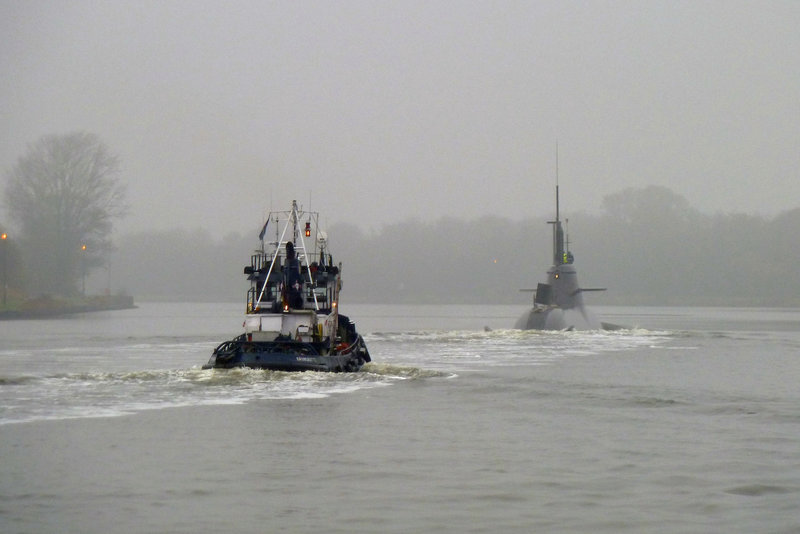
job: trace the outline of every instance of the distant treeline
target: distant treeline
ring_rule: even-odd
[[[562,218],[568,219],[568,238],[583,287],[606,287],[609,291],[586,296],[595,304],[800,306],[800,208],[783,213],[771,219],[740,213],[705,215],[667,188],[653,186],[642,189],[630,189],[605,197],[600,214],[570,213],[562,205]],[[546,224],[555,214],[549,213],[518,222],[500,217],[444,218],[433,221],[406,220],[376,230],[342,222],[327,229],[334,261],[343,263],[344,299],[351,302],[400,303],[528,304],[531,294],[519,292],[543,280],[552,261],[551,226]],[[122,236],[110,266],[114,289],[126,291],[140,299],[243,300],[248,285],[241,271],[259,242],[256,228],[251,235],[232,234],[216,240],[205,230],[142,233]]]

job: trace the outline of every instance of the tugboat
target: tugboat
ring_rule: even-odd
[[[532,330],[580,330],[619,329],[616,325],[600,322],[593,312],[585,307],[582,293],[594,291],[605,291],[605,288],[581,288],[577,279],[577,271],[574,265],[574,257],[565,244],[564,233],[559,212],[559,190],[556,184],[556,216],[554,221],[548,221],[553,227],[553,264],[547,272],[548,276],[547,283],[538,283],[536,290],[521,290],[534,292],[532,308],[524,313],[515,324],[515,329]]]
[[[271,212],[259,235],[261,246],[256,250],[244,272],[251,284],[247,294],[244,333],[217,346],[203,369],[245,367],[285,371],[354,372],[371,359],[365,343],[348,317],[339,313],[338,306],[341,287],[341,263],[335,266],[328,250],[327,234],[319,229],[319,213],[300,210],[294,200],[290,211]],[[264,240],[270,224],[275,228],[275,240]]]

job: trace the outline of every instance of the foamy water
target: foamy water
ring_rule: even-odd
[[[404,332],[376,332],[364,335],[368,345],[378,356],[359,373],[290,373],[256,369],[202,370],[200,364],[214,346],[213,341],[191,342],[181,338],[91,337],[72,340],[73,346],[63,346],[58,338],[51,339],[49,346],[2,349],[0,355],[3,373],[0,377],[0,424],[48,420],[129,415],[141,411],[186,406],[243,403],[256,400],[318,398],[391,384],[397,380],[455,376],[459,374],[499,366],[526,366],[545,365],[560,359],[596,355],[604,351],[627,350],[664,344],[670,333],[640,329],[613,331],[567,332],[545,332],[499,329],[486,331],[458,331],[428,330]]]

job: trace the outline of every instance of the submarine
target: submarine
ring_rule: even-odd
[[[579,283],[573,255],[568,247],[568,239],[565,246],[565,237],[559,211],[559,187],[556,183],[556,213],[555,220],[546,222],[552,226],[553,240],[553,263],[547,272],[547,283],[537,283],[536,289],[524,289],[520,291],[533,291],[533,307],[522,314],[515,324],[515,329],[530,330],[598,330],[602,329],[613,330],[621,328],[616,325],[601,322],[591,309],[585,306],[583,297],[586,292],[606,291],[606,288],[582,288]]]

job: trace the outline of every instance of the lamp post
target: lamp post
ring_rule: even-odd
[[[7,279],[7,258],[8,254],[7,249],[8,248],[6,244],[8,237],[7,233],[3,232],[0,236],[0,243],[2,246],[2,260],[3,282],[3,306],[5,307],[7,304],[7,290],[8,286]]]
[[[82,244],[81,248],[82,254],[81,252],[82,275],[82,294],[85,298],[85,291],[86,269],[86,254],[87,246],[84,244]]]

